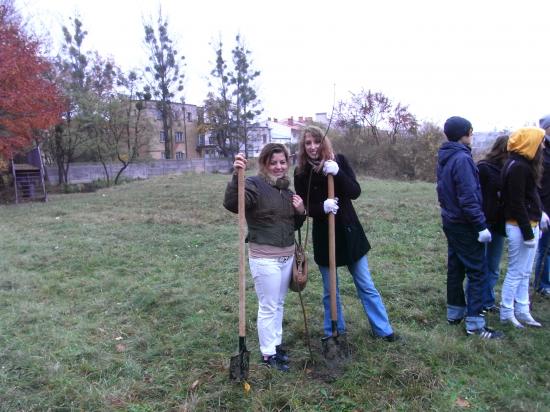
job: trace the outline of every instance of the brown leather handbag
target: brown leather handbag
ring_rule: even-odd
[[[308,267],[307,262],[307,255],[303,248],[300,244],[296,243],[294,257],[293,269],[289,288],[295,292],[301,292],[305,287],[307,283],[308,275],[307,271]]]
[[[293,265],[292,274],[289,287],[291,291],[298,292],[303,291],[307,283],[308,277],[308,273],[307,254],[304,248],[306,244],[302,245],[301,238],[301,233],[299,229],[298,234],[298,240],[295,244],[294,261]],[[307,240],[307,234],[306,237]]]

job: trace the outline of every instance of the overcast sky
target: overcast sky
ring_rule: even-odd
[[[421,120],[429,120],[441,124],[450,115],[460,115],[470,119],[477,131],[519,127],[536,122],[542,115],[550,113],[550,0],[417,0],[413,1],[401,0],[280,0],[276,1],[246,0],[24,0],[16,0],[17,7],[37,30],[52,35],[54,51],[61,40],[61,26],[70,24],[69,17],[78,15],[89,34],[83,45],[113,59],[125,69],[142,67],[147,58],[143,42],[143,21],[155,18],[160,4],[169,22],[170,35],[186,59],[185,97],[187,102],[201,105],[208,90],[206,78],[213,66],[214,48],[208,44],[222,37],[228,53],[234,45],[235,34],[240,32],[252,54],[253,66],[262,72],[257,85],[266,117],[312,116],[319,112],[331,112],[334,88],[337,100],[345,99],[362,88],[383,92],[393,101],[409,105],[410,110]]]

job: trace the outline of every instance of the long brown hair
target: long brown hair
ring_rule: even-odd
[[[505,163],[508,157],[507,145],[509,136],[507,135],[502,135],[497,137],[492,146],[490,150],[485,156],[482,160],[501,166]]]
[[[318,126],[309,126],[303,129],[302,135],[299,141],[297,167],[300,172],[304,172],[305,167],[308,163],[308,156],[305,147],[305,142],[306,134],[310,134],[314,138],[316,143],[322,143],[319,149],[320,153],[319,158],[321,166],[326,160],[332,159],[334,155],[332,145],[328,137],[324,136],[323,132]]]
[[[530,166],[537,186],[540,186],[540,182],[542,177],[543,171],[543,161],[542,163],[543,155],[543,151],[542,147],[539,146],[533,158],[530,162]]]

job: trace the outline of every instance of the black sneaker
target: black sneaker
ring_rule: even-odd
[[[456,319],[452,319],[448,318],[447,321],[449,325],[457,325],[461,323],[463,319],[463,318]]]
[[[283,362],[287,363],[289,360],[289,358],[286,350],[284,349],[283,349],[282,345],[277,345],[276,348],[276,354],[279,359]]]
[[[391,333],[391,334],[381,337],[381,339],[387,342],[395,342],[400,340],[401,339],[400,336],[395,334],[396,333]]]
[[[505,336],[502,332],[491,329],[487,327],[477,329],[473,330],[466,330],[467,337],[468,336],[472,336],[476,335],[485,340],[497,339],[501,339]]]
[[[495,305],[492,305],[492,306],[484,308],[483,307],[483,312],[484,314],[489,313],[498,314],[499,312],[499,307]]]
[[[275,354],[270,356],[266,359],[262,356],[262,364],[268,367],[269,368],[274,368],[280,371],[285,372],[289,372],[289,366],[286,364]]]
[[[550,298],[550,289],[548,288],[542,288],[538,290],[537,291],[537,292],[540,296],[548,298]]]

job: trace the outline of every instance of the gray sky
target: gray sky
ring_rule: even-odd
[[[318,112],[332,112],[334,84],[337,100],[345,99],[362,88],[381,91],[396,103],[408,104],[411,111],[421,120],[429,120],[440,124],[449,116],[460,115],[470,119],[477,131],[518,127],[535,122],[550,111],[550,3],[546,0],[417,0],[413,1],[401,0],[293,0],[264,1],[258,0],[26,0],[15,0],[22,13],[38,31],[52,35],[54,51],[60,43],[62,24],[69,25],[69,17],[78,14],[89,34],[84,45],[112,58],[125,69],[143,67],[146,57],[143,41],[143,21],[155,17],[160,3],[168,19],[171,36],[187,60],[185,94],[186,102],[201,105],[208,89],[206,79],[213,66],[214,50],[209,44],[221,36],[226,46],[228,59],[236,33],[240,32],[252,54],[254,67],[262,72],[257,84],[266,117],[312,116]]]

